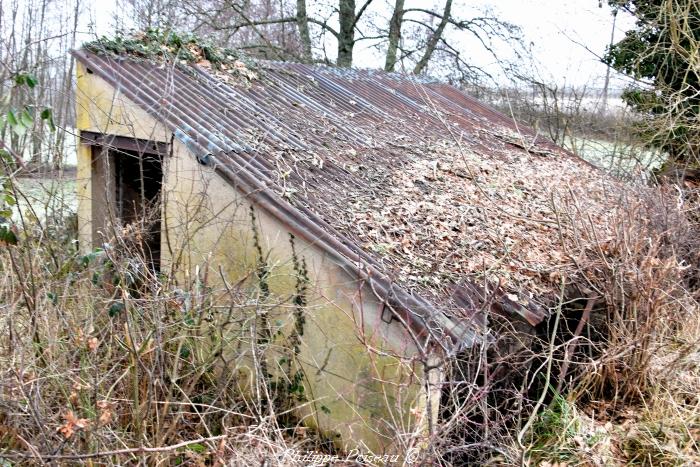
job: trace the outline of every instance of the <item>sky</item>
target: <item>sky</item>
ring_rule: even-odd
[[[605,0],[599,4],[599,0],[454,0],[453,16],[467,18],[488,12],[500,19],[514,24],[520,27],[529,51],[524,66],[537,68],[533,72],[539,75],[544,81],[579,86],[585,85],[602,87],[607,67],[599,61],[610,42],[613,25],[612,11]],[[466,36],[452,39],[463,41],[463,49],[472,60],[493,72],[497,72],[499,67],[487,52]],[[634,19],[628,14],[620,12],[615,23],[614,41],[621,39],[626,31],[634,26]],[[383,64],[383,59],[374,55],[371,51],[357,52],[356,65],[374,67],[379,60]],[[430,0],[406,0],[406,7],[425,7],[445,3]],[[506,44],[496,48],[499,57],[508,58],[512,53]],[[622,76],[612,80],[618,87],[622,87]]]
[[[542,66],[542,71],[558,83],[566,82],[578,85],[602,82],[607,67],[601,63],[598,57],[602,56],[610,42],[613,23],[613,17],[606,0],[599,5],[598,0],[470,0],[469,3],[492,8],[498,17],[520,26],[527,41],[531,46],[533,59]],[[615,23],[615,41],[621,39],[626,31],[634,27],[634,19],[628,14],[620,12]]]
[[[606,1],[590,0],[456,0],[453,9],[454,16],[464,18],[490,11],[495,16],[520,27],[529,51],[523,66],[546,82],[579,86],[601,87],[607,69],[599,60],[610,42],[613,23],[613,17]],[[86,0],[87,15],[80,29],[84,31],[110,31],[115,11],[118,7],[117,0]],[[460,44],[470,60],[492,72],[498,73],[499,67],[494,59],[466,35],[451,38]],[[365,45],[355,49],[355,66],[366,68],[381,67],[384,58],[375,50]],[[635,23],[628,14],[619,14],[615,26],[615,40],[619,40]],[[428,8],[444,3],[436,0],[406,0],[406,7],[417,7]],[[495,47],[499,57],[509,58],[512,54],[512,49],[501,43]],[[385,0],[377,14],[390,16],[392,2]],[[612,87],[623,88],[622,77],[613,76]]]

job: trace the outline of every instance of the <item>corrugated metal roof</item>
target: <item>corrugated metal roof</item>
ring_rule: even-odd
[[[90,69],[165,124],[186,144],[201,162],[209,164],[258,204],[287,224],[294,233],[323,248],[352,273],[371,281],[379,296],[393,306],[397,316],[420,334],[449,335],[455,344],[470,344],[475,335],[468,319],[487,302],[506,314],[519,315],[535,326],[546,315],[534,296],[521,288],[488,294],[471,278],[467,258],[423,258],[404,243],[433,241],[449,253],[449,242],[468,237],[462,225],[438,212],[436,206],[454,206],[464,224],[471,225],[465,213],[484,216],[460,190],[456,181],[474,179],[506,166],[518,170],[519,159],[556,154],[559,163],[589,166],[527,128],[519,127],[509,118],[451,86],[383,72],[352,70],[287,63],[261,63],[262,75],[257,81],[236,81],[199,66],[183,66],[95,54],[80,50],[73,54]],[[454,166],[461,159],[470,166],[473,155],[480,155],[486,166],[474,161],[474,173],[464,174]],[[410,213],[421,211],[414,225],[424,230],[419,240],[411,232]],[[496,191],[486,197],[507,204],[509,198]],[[391,252],[382,251],[381,234],[390,239]],[[416,271],[436,271],[436,284],[426,274],[416,278]],[[515,206],[509,216],[518,218],[522,206]],[[386,208],[387,223],[376,214]],[[407,194],[403,205],[402,188]],[[429,207],[420,204],[424,197]]]

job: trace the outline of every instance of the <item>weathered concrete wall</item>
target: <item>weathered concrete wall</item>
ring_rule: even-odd
[[[134,137],[147,140],[167,142],[170,136],[163,125],[158,123],[137,105],[127,99],[104,80],[89,72],[83,64],[77,61],[76,72],[77,81],[76,94],[76,130]],[[101,239],[95,238],[97,232],[103,230],[110,215],[109,204],[113,180],[109,176],[109,168],[106,161],[97,157],[93,158],[93,149],[88,145],[79,142],[77,149],[77,183],[79,243],[82,251],[89,251]]]
[[[305,377],[308,406],[305,414],[309,423],[328,433],[339,433],[346,447],[363,439],[373,452],[381,452],[397,433],[415,428],[416,415],[409,410],[422,406],[421,367],[412,359],[418,352],[399,322],[386,323],[381,320],[380,305],[374,298],[371,290],[343,271],[315,246],[297,238],[294,243],[297,256],[305,260],[310,281],[304,309],[304,328],[298,359]],[[176,155],[171,162],[166,178],[166,217],[169,247],[163,252],[164,263],[179,262],[181,268],[191,271],[208,267],[210,276],[215,275],[220,265],[228,283],[235,283],[248,276],[246,283],[256,283],[255,272],[259,268],[258,245],[263,253],[269,273],[268,283],[271,297],[294,297],[298,273],[294,268],[289,233],[278,221],[259,209],[254,209],[255,225],[251,215],[250,204],[210,169],[202,167],[180,145],[176,145]],[[286,300],[266,320],[288,332],[294,325],[294,308],[291,300]],[[254,231],[258,232],[259,240],[256,246]],[[387,351],[397,356],[380,355]]]
[[[293,240],[297,263],[295,267],[290,234],[283,224],[262,210],[252,206],[243,196],[209,168],[200,165],[185,146],[175,141],[172,158],[166,160],[164,168],[161,269],[177,271],[181,282],[204,281],[220,293],[214,307],[225,309],[232,298],[227,288],[235,288],[238,297],[259,298],[236,308],[236,323],[227,330],[227,358],[238,362],[243,385],[252,388],[254,349],[259,340],[261,325],[269,326],[272,339],[265,360],[270,373],[283,379],[300,369],[304,388],[299,414],[309,426],[316,427],[346,449],[364,446],[376,454],[390,450],[397,435],[409,432],[426,423],[425,410],[426,402],[422,370],[416,359],[418,350],[398,320],[388,324],[381,320],[381,309],[370,288],[345,272],[314,245],[299,238]],[[169,142],[169,135],[161,125],[98,78],[78,66],[78,129]],[[97,187],[98,174],[89,147],[79,149],[79,220],[81,245],[92,243],[95,192],[103,189],[104,181]],[[304,307],[295,306],[294,298],[299,297],[300,265],[303,260],[308,272],[308,288],[303,295]],[[297,323],[302,325],[298,337],[298,353],[291,350]],[[262,280],[257,273],[262,263],[267,272]],[[439,393],[433,393],[433,409],[437,409]],[[291,359],[294,363],[292,370],[287,368]],[[257,326],[257,333],[251,332],[251,326]]]

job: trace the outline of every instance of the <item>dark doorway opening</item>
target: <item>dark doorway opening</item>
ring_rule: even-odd
[[[162,204],[163,164],[170,151],[170,145],[166,143],[136,138],[85,131],[80,131],[81,143],[92,147],[92,159],[90,189],[92,197],[91,216],[92,239],[94,248],[101,247],[112,235],[120,237],[130,253],[142,256],[151,269],[158,272],[161,265],[161,220]]]
[[[161,192],[163,175],[162,166],[162,158],[160,154],[140,153],[135,151],[119,149],[111,149],[110,157],[114,164],[116,214],[122,225],[138,241],[133,245],[142,254],[149,265],[156,271],[160,271],[161,247]]]

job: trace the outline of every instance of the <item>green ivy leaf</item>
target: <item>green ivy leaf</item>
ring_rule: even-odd
[[[56,130],[55,124],[53,118],[52,109],[50,108],[44,108],[41,113],[40,116],[42,120],[46,121],[49,126],[49,127],[52,132]]]
[[[103,252],[104,251],[100,248],[96,248],[95,250],[85,255],[81,258],[81,262],[83,266],[88,266],[90,262],[92,262],[98,258]]]
[[[27,73],[20,73],[15,78],[15,85],[20,86],[27,85],[28,87],[33,89],[38,83],[37,79],[34,75]]]
[[[38,84],[38,80],[37,79],[34,75],[30,74],[26,74],[25,77],[25,81],[27,85],[29,88],[33,88]]]
[[[6,118],[10,126],[14,128],[19,123],[15,114],[12,110],[8,110]]]
[[[58,297],[55,293],[51,292],[47,292],[46,295],[46,297],[50,300],[52,304],[56,305],[58,301]]]
[[[188,450],[198,453],[204,453],[208,450],[207,449],[204,445],[197,443],[195,443],[188,446]]]
[[[8,110],[8,112],[6,116],[6,120],[9,124],[12,129],[18,136],[22,136],[26,132],[26,127],[22,121],[22,114],[18,117],[16,113],[12,110]]]
[[[121,302],[115,302],[109,307],[108,312],[109,317],[114,317],[123,311],[125,307],[123,303]]]
[[[6,226],[0,226],[0,243],[4,243],[10,245],[17,245],[18,240],[15,234],[11,229]]]
[[[20,116],[20,122],[23,126],[27,127],[31,127],[33,124],[34,120],[26,107],[22,112]]]

